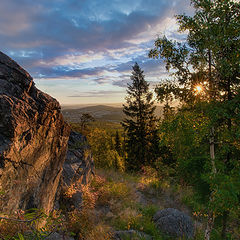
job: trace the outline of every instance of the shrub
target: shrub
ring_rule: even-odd
[[[105,130],[96,128],[95,129],[91,131],[88,135],[88,140],[91,147],[91,149],[95,163],[96,168],[102,168],[107,169],[112,168],[117,170],[124,171],[125,169],[125,165],[124,160],[118,153],[115,149],[112,140],[112,138]]]

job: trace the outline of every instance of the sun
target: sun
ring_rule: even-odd
[[[201,85],[197,85],[197,87],[196,85],[194,89],[196,93],[196,94],[200,94],[203,90],[203,87]]]

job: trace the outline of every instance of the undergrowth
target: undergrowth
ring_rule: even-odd
[[[163,240],[170,239],[160,233],[152,220],[154,215],[157,211],[167,207],[173,207],[182,210],[192,216],[196,222],[195,227],[195,240],[203,240],[204,216],[201,212],[196,210],[198,207],[194,198],[194,194],[192,190],[189,186],[183,186],[160,178],[156,171],[150,168],[144,168],[141,174],[136,174],[121,173],[110,169],[106,170],[102,169],[98,169],[90,184],[86,185],[76,183],[68,188],[65,193],[65,198],[71,198],[77,191],[81,191],[82,201],[81,208],[68,211],[65,207],[61,210],[55,211],[49,216],[43,214],[41,218],[44,218],[46,224],[43,228],[32,230],[36,225],[37,218],[35,222],[20,222],[4,220],[0,220],[0,239],[45,239],[52,231],[57,231],[66,236],[74,236],[75,239],[92,240],[112,240],[115,231],[124,230],[136,230],[152,236],[154,240]],[[14,216],[10,216],[20,220],[33,219],[37,212],[31,215],[20,210]],[[213,233],[212,239],[219,239],[219,230],[216,228]],[[239,228],[237,223],[232,233],[238,237]],[[227,239],[236,239],[230,237]]]

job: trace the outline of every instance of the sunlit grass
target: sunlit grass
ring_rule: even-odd
[[[84,239],[90,240],[97,239],[102,240],[109,239],[113,239],[114,231],[123,230],[129,230],[133,229],[152,236],[154,240],[160,240],[171,239],[162,235],[156,227],[153,221],[153,217],[156,212],[167,207],[174,207],[180,209],[184,208],[184,210],[188,209],[190,215],[199,222],[196,231],[195,239],[199,240],[203,239],[203,231],[202,218],[193,213],[197,206],[193,197],[193,190],[189,187],[184,187],[176,183],[171,183],[170,179],[166,178],[162,178],[159,172],[149,167],[145,167],[141,173],[124,173],[108,169],[97,169],[95,175],[89,185],[83,185],[79,183],[75,183],[66,190],[65,197],[70,198],[79,190],[82,194],[82,209],[74,209],[70,211],[64,210],[66,218],[65,227],[67,232]],[[1,222],[0,227],[7,229],[10,224],[5,225]],[[20,229],[13,229],[12,236]],[[217,236],[217,232],[213,234]],[[235,231],[238,231],[236,226]],[[172,201],[173,206],[170,205]]]

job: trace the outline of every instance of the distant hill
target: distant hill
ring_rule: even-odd
[[[95,106],[80,107],[76,108],[75,106],[71,108],[70,106],[68,107],[63,107],[62,112],[64,116],[64,117],[67,121],[75,123],[78,122],[80,118],[83,113],[88,113],[95,117],[98,120],[105,121],[118,122],[122,121],[125,116],[122,110],[122,107],[115,107],[104,105],[97,105]],[[162,108],[161,106],[157,106],[156,110],[156,114],[157,116],[161,116]]]

